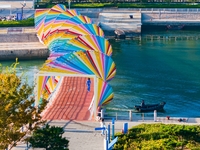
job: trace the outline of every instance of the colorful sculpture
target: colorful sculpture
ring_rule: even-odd
[[[50,49],[50,54],[48,60],[44,64],[40,71],[50,72],[57,73],[80,74],[89,75],[95,75],[97,78],[97,98],[96,107],[108,104],[112,100],[114,96],[112,87],[107,83],[116,75],[116,67],[111,57],[112,53],[112,47],[109,42],[109,41],[105,39],[103,31],[100,27],[93,23],[91,19],[85,16],[80,15],[80,13],[75,10],[68,10],[63,4],[59,4],[54,6],[50,9],[40,9],[36,10],[35,15],[35,28],[36,28],[38,37],[42,43],[46,45]],[[44,98],[48,98],[52,93],[56,87],[60,80],[60,76],[39,76],[38,79],[38,83],[39,85],[37,91],[38,96],[38,100],[46,94]]]

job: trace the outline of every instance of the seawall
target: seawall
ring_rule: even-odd
[[[13,60],[14,62],[17,57],[20,60],[43,59],[46,59],[49,55],[49,53],[48,48],[41,43],[40,43],[35,31],[34,27],[28,27],[26,28],[0,28],[0,61]]]
[[[26,33],[22,33],[24,34],[0,34],[0,43],[9,43],[16,42],[14,43],[18,42],[20,43],[23,42],[37,42],[39,41],[37,36],[35,35],[37,34]]]
[[[16,43],[14,42],[0,43],[0,60],[15,60],[17,57],[19,60],[23,60],[40,59],[44,59],[48,57],[49,53],[48,49],[40,43],[38,41],[36,42],[32,42],[28,41],[30,42],[18,42]]]
[[[114,33],[112,32],[117,29],[121,29],[123,30],[127,33],[137,34],[142,32],[141,27],[144,26],[158,26],[177,25],[184,25],[188,27],[193,26],[200,26],[200,9],[196,8],[192,9],[182,8],[178,9],[174,8],[113,8],[109,9],[103,8],[101,9],[79,9],[77,10],[81,12],[81,14],[91,17],[97,24],[101,25],[101,28],[105,31],[110,33]]]
[[[183,24],[186,26],[200,26],[200,14],[197,12],[200,12],[200,9],[121,9],[115,8],[117,9],[77,9],[81,14],[89,17],[104,30],[106,38],[114,38],[114,30],[119,29],[124,30],[127,36],[131,38],[134,37],[140,37],[142,30],[141,26],[146,26],[148,27],[153,26],[157,26],[178,25]],[[40,43],[35,31],[34,27],[28,27],[22,28],[0,28],[0,60],[11,60],[17,58],[27,60],[32,59],[36,59],[47,58],[49,54],[47,47]]]

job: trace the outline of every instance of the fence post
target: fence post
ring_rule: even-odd
[[[110,144],[110,124],[108,124],[108,141]]]
[[[101,118],[104,118],[104,109],[101,109]]]
[[[112,141],[114,139],[115,129],[115,121],[113,117],[112,119]]]
[[[154,110],[154,122],[158,121],[157,120],[157,110]]]
[[[124,123],[123,129],[123,133],[126,134],[128,131],[128,123]]]
[[[108,150],[108,141],[105,137],[104,140],[104,150]]]
[[[144,123],[144,113],[142,113],[142,119]]]
[[[133,111],[129,110],[129,120],[132,121],[132,112]]]

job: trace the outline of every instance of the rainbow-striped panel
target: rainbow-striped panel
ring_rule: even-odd
[[[50,9],[39,9],[35,11],[35,27],[40,41],[48,47],[50,51],[49,57],[43,65],[40,72],[61,73],[73,74],[94,75],[97,77],[97,98],[96,107],[108,104],[112,100],[114,96],[112,87],[107,83],[115,76],[116,72],[116,67],[114,62],[111,57],[112,55],[112,47],[108,40],[105,39],[103,30],[98,26],[92,22],[90,18],[86,16],[82,16],[78,11],[71,9],[67,9],[63,4],[59,4],[54,6]],[[54,91],[56,87],[61,80],[60,76],[40,76],[38,79],[38,99],[41,99],[42,96],[48,98]]]

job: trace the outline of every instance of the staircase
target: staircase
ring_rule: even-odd
[[[104,30],[109,31],[113,31],[117,29],[121,29],[122,30],[126,33],[141,33],[141,13],[137,12],[129,12],[119,13],[103,12],[99,14],[98,22],[100,27]]]

